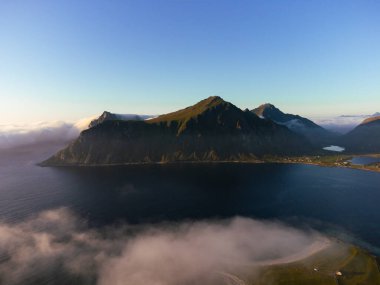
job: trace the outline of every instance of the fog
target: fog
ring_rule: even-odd
[[[376,116],[377,113],[376,113],[372,115],[346,115],[331,117],[314,117],[312,118],[314,122],[327,129],[331,131],[332,131],[343,134],[347,133],[353,129],[366,119],[370,117]]]
[[[88,128],[91,121],[99,117],[97,116],[90,116],[92,117],[83,118],[75,122],[65,122],[61,121],[15,124],[0,125],[0,150],[4,150],[27,146],[37,146],[43,144],[56,143],[65,144],[73,140],[78,137],[81,131]],[[121,120],[129,120],[136,119],[137,116],[142,120],[148,119],[154,117],[149,115],[125,114],[116,114]]]
[[[76,138],[82,130],[88,127],[89,122],[95,117],[91,117],[89,118],[85,118],[73,123],[59,121],[55,122],[48,122],[28,123],[16,125],[0,125],[0,150],[15,148],[19,147],[49,143],[66,143]]]
[[[265,264],[289,262],[304,258],[326,246],[326,239],[312,231],[301,231],[276,222],[264,222],[251,219],[238,217],[231,219],[138,226],[122,225],[94,229],[87,226],[87,222],[67,209],[62,208],[43,212],[27,220],[14,224],[4,222],[0,223],[0,284],[43,284],[44,282],[54,284],[129,284],[133,285],[158,284],[214,284],[235,276],[236,272],[241,272],[242,268],[252,273],[258,265]]]
[[[342,152],[346,149],[343,147],[333,145],[329,145],[331,146],[323,147],[324,150],[336,152]]]

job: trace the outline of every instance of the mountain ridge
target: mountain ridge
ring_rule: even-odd
[[[186,161],[242,161],[251,160],[263,155],[291,155],[309,152],[313,149],[306,139],[285,127],[268,120],[262,120],[255,114],[249,111],[243,111],[231,103],[225,101],[220,97],[212,96],[186,108],[145,121],[131,121],[109,120],[83,131],[77,140],[44,162],[43,165],[89,165]]]
[[[335,134],[327,130],[310,120],[301,116],[292,114],[285,113],[283,112],[272,104],[268,103],[265,103],[256,108],[251,111],[260,117],[263,118],[269,119],[279,124],[285,125],[287,127],[291,130],[306,137],[312,143],[319,145],[323,145],[332,143],[336,136]]]
[[[88,127],[90,128],[102,123],[105,121],[114,120],[124,120],[122,121],[129,120],[144,120],[149,118],[152,117],[148,115],[128,114],[120,114],[112,113],[108,111],[104,111],[99,117],[91,121]]]

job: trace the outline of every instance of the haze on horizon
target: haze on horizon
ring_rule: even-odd
[[[165,1],[40,1],[0,1],[0,99],[0,124],[42,121],[73,121],[100,113],[104,110],[120,113],[159,114],[185,107],[211,95],[218,95],[242,108],[252,108],[269,101],[286,112],[309,116],[327,116],[347,114],[370,114],[380,111],[380,54],[380,3],[376,1],[220,1],[213,0],[193,1],[170,0]]]

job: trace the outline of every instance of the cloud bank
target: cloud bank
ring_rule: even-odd
[[[228,220],[193,222],[132,227],[128,225],[98,229],[88,228],[86,223],[67,209],[63,208],[44,212],[18,224],[0,223],[0,284],[42,284],[48,281],[52,284],[96,284],[100,285],[111,284],[141,285],[150,284],[158,285],[187,284],[219,284],[232,276],[240,268],[248,268],[252,271],[255,265],[268,264],[275,262],[288,262],[303,258],[325,246],[326,240],[314,232],[304,232],[276,223],[267,223],[245,218],[236,218]]]
[[[374,114],[370,115],[345,115],[330,117],[317,117],[313,118],[314,123],[315,122],[326,129],[340,133],[346,133],[352,130],[366,119],[371,117],[378,116],[379,112]]]
[[[48,143],[65,143],[76,138],[82,130],[88,127],[89,122],[95,117],[81,119],[74,123],[63,122],[59,121],[55,122],[43,122],[18,125],[0,125],[0,149],[8,149],[18,147]]]
[[[77,122],[64,122],[60,121],[50,122],[28,123],[20,125],[0,125],[0,150],[9,149],[26,146],[31,146],[49,143],[54,143],[65,144],[79,136],[80,132],[89,127],[91,121],[98,118],[98,116],[93,116],[78,120]],[[141,119],[147,119],[153,117],[148,115],[122,114],[114,114],[123,120],[129,120],[136,119],[136,115]]]

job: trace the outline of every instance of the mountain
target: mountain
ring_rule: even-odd
[[[358,126],[341,138],[341,144],[346,147],[348,152],[358,152],[365,153],[376,152],[380,152],[380,115],[375,117],[371,117],[366,119]]]
[[[348,115],[332,116],[320,117],[316,118],[316,123],[322,127],[332,132],[334,132],[340,134],[346,134],[360,124],[365,118],[380,116],[380,112],[377,112],[371,115],[366,114],[358,115]]]
[[[106,111],[104,111],[101,116],[96,119],[92,120],[89,125],[90,128],[95,126],[105,121],[116,120],[144,120],[149,118],[153,116],[146,115],[128,114],[116,114]]]
[[[245,161],[254,159],[264,154],[279,155],[291,155],[305,153],[312,149],[307,140],[283,126],[277,124],[269,120],[262,120],[250,111],[243,111],[232,104],[219,97],[214,96],[203,100],[190,107],[152,119],[143,121],[131,121],[107,120],[81,133],[77,140],[41,164],[44,165],[89,165],[185,161]]]
[[[325,129],[308,119],[298,115],[288,114],[284,113],[273,105],[268,103],[260,106],[252,110],[253,113],[262,118],[268,119],[285,126],[291,130],[306,137],[311,143],[318,145],[325,145],[330,143],[336,138],[336,134]]]

